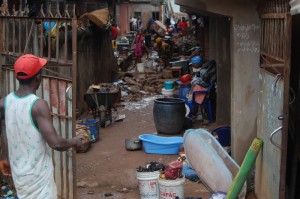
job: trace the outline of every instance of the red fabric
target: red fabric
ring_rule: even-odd
[[[185,22],[181,21],[178,25],[178,28],[183,29],[183,28],[187,28],[188,26],[187,22]]]
[[[202,104],[203,101],[206,95],[207,94],[199,93],[197,94],[195,94],[195,100],[198,104]],[[201,85],[196,85],[193,90],[194,91],[198,91],[207,90],[206,88],[199,86]]]
[[[192,78],[190,74],[188,74],[181,76],[180,80],[181,78],[181,83],[184,84],[189,84],[191,82]]]
[[[117,37],[118,35],[118,31],[117,27],[113,26],[111,30],[112,32],[112,37]]]
[[[144,38],[142,35],[137,35],[137,40],[135,44],[134,45],[134,53],[136,57],[140,57],[143,56],[143,50],[142,50]]]
[[[165,171],[165,175],[166,179],[172,180],[176,179],[182,175],[182,170],[183,164],[182,162],[174,161],[172,162],[167,165],[166,166]]]
[[[14,65],[14,69],[16,76],[20,79],[27,79],[32,77],[40,71],[47,62],[47,60],[42,58],[37,57],[31,54],[27,54],[18,58]],[[20,73],[20,72],[26,74],[25,75],[21,76],[17,74]]]

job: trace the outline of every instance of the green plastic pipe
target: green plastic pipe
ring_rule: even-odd
[[[258,154],[261,149],[263,145],[263,141],[261,139],[257,138],[255,138],[252,143],[246,155],[239,171],[235,177],[227,193],[226,198],[227,199],[236,199],[242,188],[254,164]]]

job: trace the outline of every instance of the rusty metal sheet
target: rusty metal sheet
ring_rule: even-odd
[[[264,147],[257,160],[256,167],[257,168],[256,173],[257,178],[256,179],[256,190],[259,194],[260,198],[270,198],[275,199],[279,198],[279,189],[280,175],[278,175],[280,172],[281,150],[277,147],[272,144],[269,139],[272,132],[279,127],[282,126],[282,121],[278,120],[278,116],[282,115],[283,109],[283,93],[284,83],[282,79],[277,81],[276,76],[262,69],[260,72],[260,87],[261,85],[259,100],[258,127],[258,137],[264,140]],[[273,139],[275,143],[281,144],[281,132],[275,135]]]

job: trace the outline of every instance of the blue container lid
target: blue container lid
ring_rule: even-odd
[[[165,89],[173,89],[174,87],[174,82],[172,81],[167,81],[163,83],[165,84],[164,85]]]
[[[84,121],[83,120],[82,124],[95,124],[99,123],[99,120],[93,119],[88,119]]]

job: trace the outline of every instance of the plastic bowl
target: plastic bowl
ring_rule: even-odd
[[[155,136],[157,135],[148,134],[144,134],[139,136],[139,139],[142,140],[143,144],[144,151],[147,153],[152,154],[177,154],[180,150],[180,148],[183,143],[183,138],[178,136],[169,137]]]

